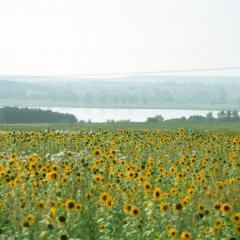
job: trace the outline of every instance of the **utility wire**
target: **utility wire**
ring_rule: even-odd
[[[76,75],[79,77],[94,77],[94,76],[98,77],[111,76],[124,76],[143,75],[155,75],[177,73],[183,73],[202,72],[223,71],[236,70],[240,70],[240,66],[234,66],[232,67],[220,67],[204,68],[200,68],[182,69],[167,70],[151,71],[145,71],[127,72],[120,72],[110,73],[92,74],[84,74]]]
[[[149,49],[130,49],[120,50],[122,49],[114,50],[104,50],[98,51],[100,50],[81,51],[77,51],[78,54],[88,54],[92,55],[99,54],[142,54],[150,54],[154,53],[155,54],[167,52],[172,52],[191,51],[211,50],[216,50],[216,49],[220,50],[235,49],[240,49],[240,46],[235,45],[227,45],[223,46],[207,46],[199,47],[181,48],[177,48]]]

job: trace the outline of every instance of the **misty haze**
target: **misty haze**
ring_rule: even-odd
[[[240,240],[240,27],[240,0],[234,0],[113,0],[0,0],[0,240],[198,240]]]

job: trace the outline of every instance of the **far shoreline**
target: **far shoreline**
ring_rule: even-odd
[[[131,109],[142,110],[140,109],[146,110],[144,109],[159,110],[163,109],[166,110],[196,110],[209,111],[236,110],[240,112],[240,106],[230,105],[232,106],[226,105],[219,105],[215,107],[210,105],[206,106],[191,106],[187,105],[183,106],[177,105],[168,106],[164,105],[156,106],[140,106],[130,105],[126,106],[122,105],[115,106],[111,105],[71,105],[57,105],[53,104],[46,105],[45,104],[38,106],[40,105],[34,104],[5,104],[0,102],[0,108],[5,107],[16,107],[25,108],[23,107],[30,108],[41,108],[39,109],[48,108],[63,108],[84,109],[117,109],[122,110]]]

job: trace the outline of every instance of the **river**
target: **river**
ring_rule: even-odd
[[[88,121],[89,119],[93,122],[105,122],[108,120],[120,121],[121,120],[129,120],[132,122],[144,122],[149,117],[154,117],[157,115],[162,115],[165,120],[184,117],[188,118],[189,116],[194,115],[206,116],[209,110],[195,110],[173,109],[136,109],[102,108],[80,108],[58,107],[41,107],[41,109],[45,110],[47,109],[63,113],[67,113],[74,114],[78,120]],[[211,111],[216,118],[218,111]]]

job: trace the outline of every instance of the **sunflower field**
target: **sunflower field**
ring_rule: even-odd
[[[72,239],[87,240],[104,239],[108,240],[143,239],[219,239],[235,240],[240,239],[240,132],[228,130],[218,131],[154,130],[121,130],[117,131],[100,129],[94,130],[80,129],[76,131],[64,130],[7,131],[0,132],[0,239],[12,239],[63,240]]]

